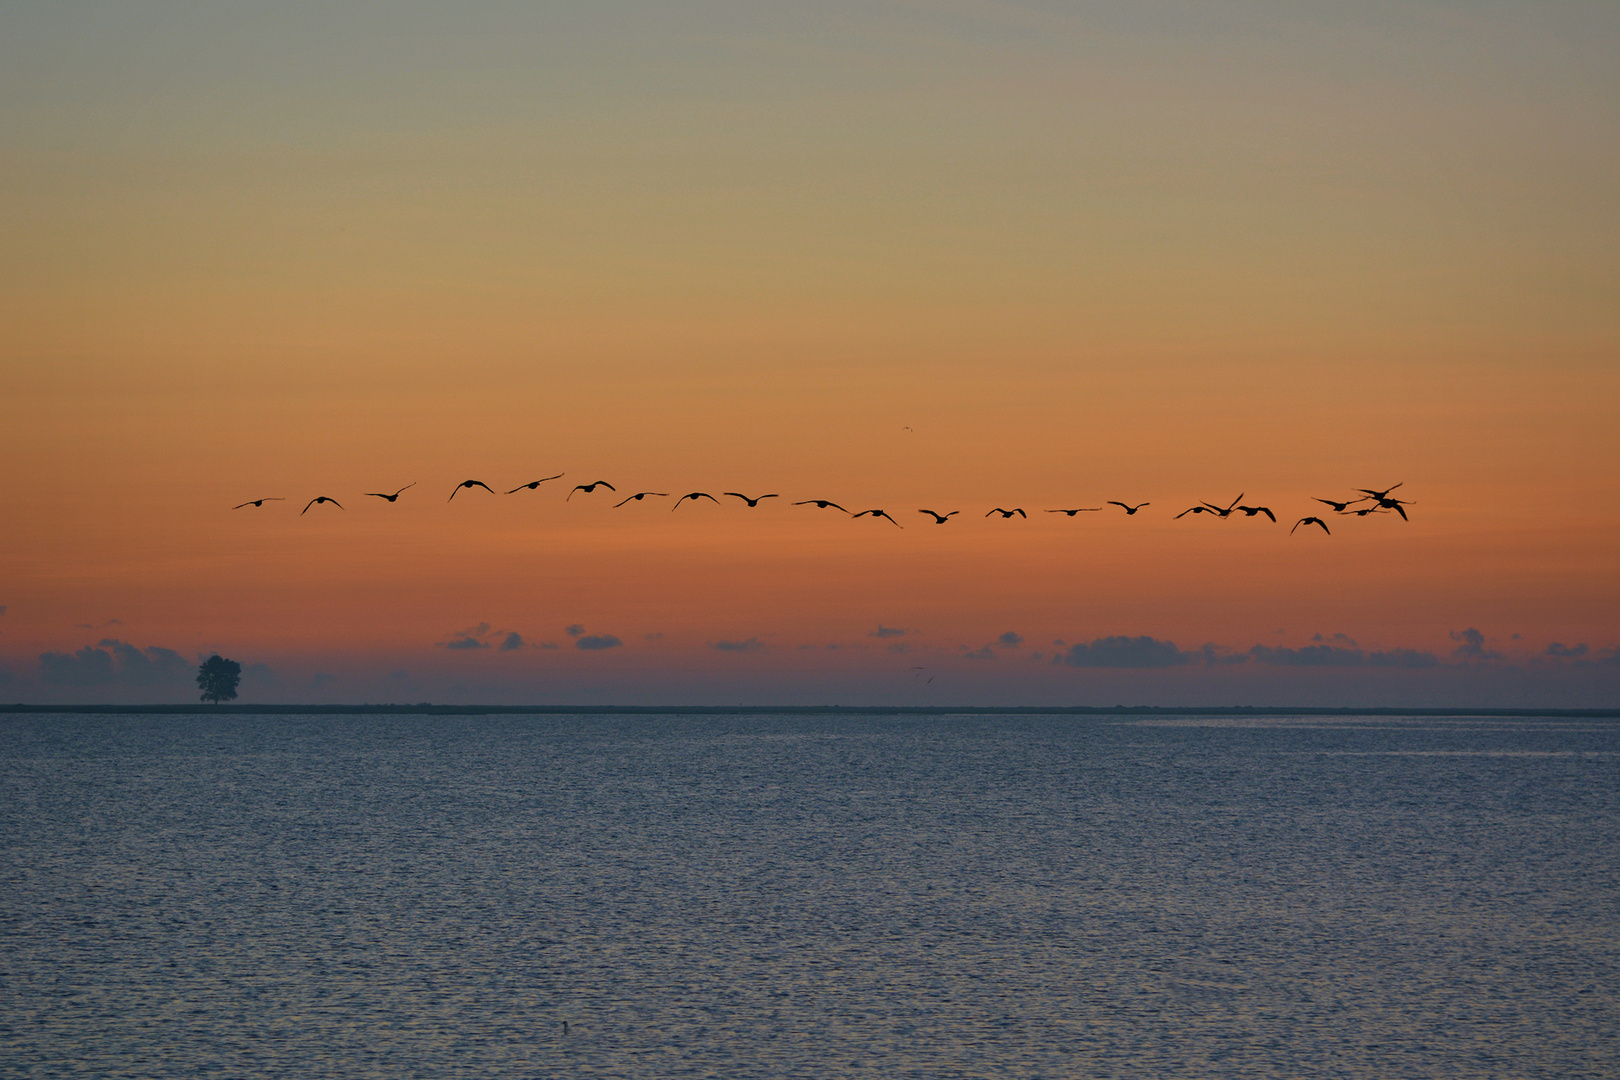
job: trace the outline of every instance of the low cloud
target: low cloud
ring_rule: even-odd
[[[618,637],[611,635],[587,635],[583,636],[575,635],[575,647],[584,650],[603,650],[621,646],[622,642]],[[571,633],[574,628],[570,628]]]
[[[964,658],[974,660],[991,660],[996,659],[996,655],[989,645],[986,645],[977,650],[968,651],[964,652]]]
[[[1206,643],[1198,650],[1198,654],[1206,665],[1229,665],[1245,663],[1250,659],[1247,653],[1233,653],[1225,647],[1210,643]]]
[[[1500,659],[1501,653],[1485,648],[1486,636],[1476,628],[1471,627],[1461,631],[1452,631],[1449,636],[1453,640],[1461,643],[1453,652],[1458,659],[1480,661]]]
[[[886,638],[906,635],[909,631],[904,628],[900,628],[886,627],[880,624],[876,630],[869,633],[867,636],[878,638]]]
[[[644,635],[645,640],[660,640],[663,636],[663,632],[652,632]]]
[[[1190,663],[1199,654],[1181,651],[1173,642],[1158,640],[1150,636],[1110,636],[1072,645],[1057,659],[1070,666],[1085,668],[1164,668]]]
[[[574,624],[565,628],[565,632],[569,637],[578,638],[585,634],[585,627],[581,624]]]
[[[756,636],[743,641],[728,641],[724,640],[712,643],[711,647],[718,651],[739,653],[757,651],[765,646]]]
[[[1590,650],[1585,643],[1579,643],[1573,646],[1566,646],[1558,642],[1552,642],[1545,651],[1547,656],[1574,658],[1586,656]]]
[[[1297,649],[1256,645],[1247,654],[1257,663],[1278,666],[1307,667],[1364,667],[1431,668],[1439,665],[1439,659],[1432,653],[1402,648],[1375,652],[1325,645],[1315,645]]]
[[[1311,640],[1317,643],[1332,644],[1354,648],[1358,643],[1353,639],[1342,633],[1335,633],[1329,638],[1320,633],[1315,633]]]
[[[489,633],[492,627],[486,622],[482,622],[473,627],[453,632],[447,635],[451,640],[437,643],[440,647],[452,650],[464,651],[490,648],[489,642],[483,640]]]
[[[1024,640],[1022,636],[1014,632],[1009,631],[999,636],[998,641],[1001,646],[1009,648],[1015,648],[1022,644]]]
[[[499,646],[499,651],[510,651],[522,649],[525,644],[520,634],[516,632],[508,632]]]
[[[40,675],[42,682],[57,686],[122,686],[163,687],[185,685],[192,673],[192,665],[176,651],[156,646],[149,646],[143,649],[116,639],[102,639],[95,647],[87,646],[72,653],[48,652],[39,655]]]

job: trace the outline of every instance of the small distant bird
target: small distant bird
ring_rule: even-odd
[[[625,499],[615,505],[615,508],[622,506],[631,501],[640,501],[649,496],[667,497],[667,493],[644,491],[629,496]]]
[[[1388,498],[1390,492],[1403,486],[1403,482],[1381,491],[1375,491],[1371,489],[1355,489],[1376,500],[1383,500]]]
[[[1404,508],[1405,505],[1413,505],[1414,503],[1404,500],[1386,497],[1377,499],[1377,507],[1384,509],[1392,509],[1400,515],[1405,520],[1409,520]]]
[[[519,486],[505,493],[512,494],[524,489],[533,490],[537,489],[540,484],[556,479],[561,478],[564,474],[556,474],[556,475],[533,481]]]
[[[1360,498],[1345,501],[1341,502],[1328,499],[1315,498],[1313,501],[1321,502],[1332,507],[1335,512],[1341,513],[1345,512],[1346,508],[1351,505],[1358,502],[1364,501],[1364,499]]]
[[[344,509],[335,499],[324,496],[320,496],[311,500],[301,512],[301,515],[307,512],[311,507],[315,505],[329,502],[340,509]]]
[[[877,509],[858,512],[850,516],[857,518],[868,515],[881,518],[888,520],[898,528],[904,528],[883,510]]]
[[[1199,505],[1188,508],[1179,514],[1175,515],[1176,520],[1188,514],[1219,513],[1218,508],[1214,509],[1210,509],[1204,505]]]
[[[1108,504],[1119,506],[1129,515],[1134,515],[1142,508],[1151,504],[1147,502],[1133,506],[1114,500],[1109,500]]]
[[[946,523],[949,517],[960,513],[960,511],[952,511],[942,515],[934,511],[925,509],[921,509],[917,512],[933,516],[935,524],[942,524]]]
[[[263,503],[267,501],[286,501],[281,497],[267,497],[248,501],[233,507],[233,509],[238,509],[249,506],[262,507]]]
[[[590,494],[599,486],[606,487],[608,490],[616,492],[616,487],[605,481],[598,481],[588,484],[576,485],[570,492],[565,501],[571,500],[572,494],[579,492]]]
[[[850,512],[841,506],[829,500],[812,499],[796,502],[792,505],[810,505],[812,504],[824,509],[830,507],[839,510],[847,514]]]
[[[756,507],[759,502],[765,499],[776,497],[781,497],[777,494],[767,494],[752,498],[737,492],[723,492],[724,495],[738,498],[742,500],[751,508]]]
[[[1094,508],[1056,509],[1045,511],[1049,513],[1061,513],[1073,518],[1078,512],[1089,512],[1100,511],[1104,507],[1098,507]]]
[[[1363,517],[1375,513],[1388,513],[1389,511],[1374,506],[1348,511],[1345,515]]]
[[[1258,514],[1263,513],[1274,522],[1276,521],[1274,514],[1269,508],[1262,506],[1255,507],[1243,506],[1238,506],[1236,509],[1242,512],[1247,517],[1253,517]]]
[[[496,492],[483,482],[475,480],[466,480],[457,485],[452,491],[451,495],[447,501],[451,501],[460,490],[464,488],[481,487],[492,494]]]
[[[1314,524],[1320,526],[1323,530],[1325,534],[1331,535],[1330,531],[1324,521],[1320,517],[1312,516],[1307,516],[1298,520],[1290,531],[1290,536],[1302,525]]]
[[[1238,504],[1243,497],[1242,492],[1238,497],[1233,500],[1231,504],[1223,508],[1211,503],[1204,501],[1203,505],[1209,508],[1210,512],[1214,512],[1220,519],[1225,520],[1236,509]]]
[[[1003,519],[1010,519],[1014,514],[1027,519],[1027,515],[1022,508],[1014,508],[1010,510],[998,507],[987,512],[984,516],[987,517],[999,513]]]
[[[416,484],[416,482],[411,483],[391,494],[377,493],[365,493],[369,496],[373,496],[381,498],[391,503],[395,502],[403,491]]]
[[[708,493],[702,492],[692,492],[680,497],[672,508],[672,512],[680,506],[682,502],[689,500],[695,500],[699,498],[705,498],[718,503],[718,500]]]

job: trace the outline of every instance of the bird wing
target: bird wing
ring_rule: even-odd
[[[611,484],[605,481],[598,481],[596,483],[606,487],[611,491],[615,491],[616,493],[616,488]]]
[[[1400,515],[1405,520],[1409,520],[1402,504],[1398,502],[1396,502],[1393,507]]]
[[[1014,511],[1021,517],[1027,519],[1027,515],[1022,508],[1015,508]]]
[[[1276,519],[1272,510],[1266,507],[1259,507],[1257,510],[1266,514],[1269,519],[1275,523]]]
[[[1177,519],[1190,513],[1200,513],[1204,512],[1204,508],[1201,506],[1196,506],[1188,509],[1175,516],[1176,520]]]

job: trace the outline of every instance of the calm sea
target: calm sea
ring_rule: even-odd
[[[20,716],[0,721],[0,1075],[127,1077],[1398,1077],[1620,1077],[1620,723],[1550,719],[1148,720],[1052,717],[589,716]]]

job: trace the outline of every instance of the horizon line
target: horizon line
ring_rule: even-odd
[[[0,704],[0,715],[85,713],[95,715],[391,715],[751,715],[919,715],[1216,716],[1344,716],[1620,718],[1620,707],[1592,708],[1493,707],[1489,708],[1357,706],[1164,706],[1142,705],[1086,706],[984,706],[820,705],[469,705],[420,703],[410,704],[26,704]]]

